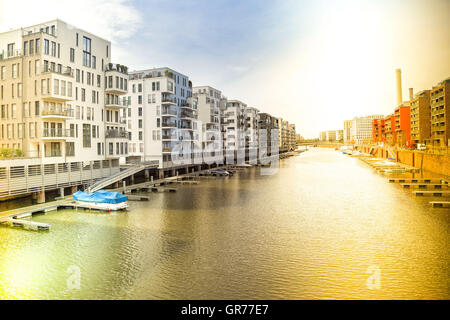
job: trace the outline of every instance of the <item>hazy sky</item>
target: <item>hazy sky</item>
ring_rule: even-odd
[[[342,128],[344,119],[376,113],[385,114],[391,113],[395,105],[395,68],[401,68],[403,76],[403,96],[406,101],[409,87],[413,87],[415,92],[425,89],[450,76],[450,0],[239,0],[215,0],[181,1],[159,0],[144,1],[98,0],[61,1],[45,0],[35,1],[0,1],[0,31],[29,25],[57,17],[71,24],[113,41],[112,55],[114,62],[128,65],[131,70],[161,66],[168,66],[189,76],[195,85],[211,85],[222,91],[226,97],[241,100],[252,106],[295,123],[298,132],[307,137],[316,137],[319,131]]]

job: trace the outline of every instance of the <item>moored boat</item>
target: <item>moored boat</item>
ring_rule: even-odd
[[[101,190],[96,192],[90,193],[79,191],[73,194],[73,198],[77,204],[88,207],[94,209],[106,211],[110,211],[125,210],[128,208],[128,198],[124,195],[118,192],[110,192],[103,190]]]

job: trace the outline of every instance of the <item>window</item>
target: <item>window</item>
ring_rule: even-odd
[[[75,143],[73,142],[66,142],[66,156],[75,156]]]
[[[23,51],[23,55],[26,56],[28,55],[28,41],[25,41],[24,44]]]
[[[15,44],[13,43],[11,43],[7,45],[7,49],[8,57],[12,57],[14,54],[14,48]]]
[[[101,143],[97,143],[97,151],[98,155],[101,155],[102,153],[102,147]]]
[[[142,107],[139,107],[138,110],[138,116],[142,116],[143,111]]]
[[[91,125],[89,124],[83,124],[83,146],[84,148],[88,148],[91,147]]]
[[[138,128],[141,129],[142,129],[142,123],[143,125],[142,119],[139,119],[138,124]]]
[[[143,137],[142,131],[139,131],[138,136],[139,140],[142,141],[142,137]]]
[[[87,38],[88,37],[83,37],[83,66],[91,67],[91,39]]]
[[[39,105],[39,101],[35,101],[35,115],[38,116],[40,115]]]
[[[48,55],[49,53],[49,40],[45,39],[44,40],[44,54]]]
[[[35,50],[36,54],[40,54],[40,39],[36,39],[35,41],[36,47],[35,45]]]
[[[76,33],[76,46],[78,46],[79,40],[79,35],[80,34]]]
[[[56,57],[56,42],[52,41],[51,44],[51,56]]]
[[[138,104],[142,104],[142,95],[139,95],[138,98]]]
[[[74,48],[70,48],[70,62],[75,62],[75,50]]]
[[[92,68],[96,69],[96,57],[94,56],[92,56]]]

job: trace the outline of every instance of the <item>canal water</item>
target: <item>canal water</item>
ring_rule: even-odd
[[[273,175],[261,175],[258,168],[253,168],[229,178],[205,179],[198,185],[180,185],[176,193],[151,194],[150,202],[131,202],[129,212],[104,214],[67,210],[36,216],[32,220],[51,223],[51,232],[36,232],[0,227],[0,298],[11,299],[290,299],[449,299],[448,275],[449,251],[448,243],[449,209],[431,209],[428,198],[417,198],[397,184],[393,184],[362,162],[333,150],[312,149],[299,155],[281,161],[279,171]]]

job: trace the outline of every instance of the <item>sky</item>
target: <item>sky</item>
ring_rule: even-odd
[[[395,68],[402,68],[403,100],[408,100],[408,88],[412,87],[415,92],[430,88],[450,76],[450,0],[201,0],[94,0],[70,0],[10,1],[0,0],[0,32],[57,18],[112,41],[112,62],[126,65],[132,70],[164,66],[169,67],[189,76],[194,85],[210,85],[220,90],[227,98],[241,100],[249,105],[296,124],[297,132],[308,138],[315,138],[321,130],[343,129],[343,120],[371,114],[391,114],[395,106]]]

